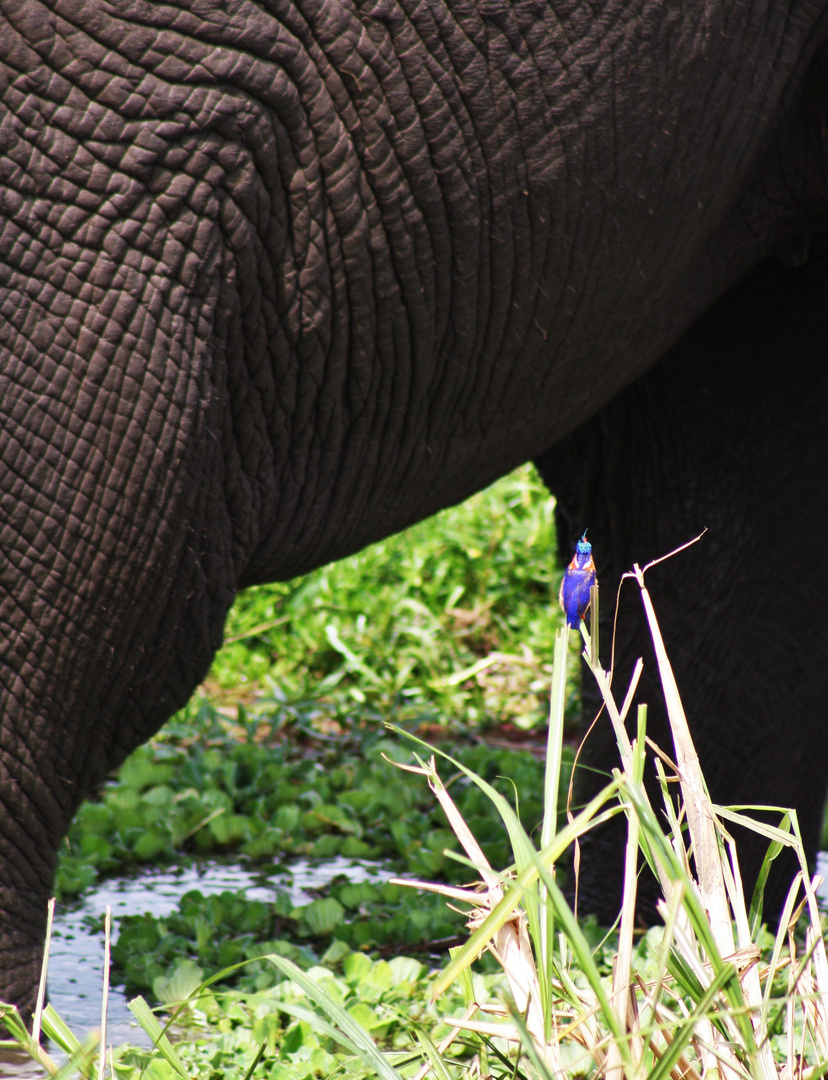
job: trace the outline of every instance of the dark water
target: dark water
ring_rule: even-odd
[[[289,894],[295,907],[313,900],[312,892],[342,874],[352,881],[383,881],[389,876],[384,867],[339,857],[320,863],[300,861],[276,872],[265,873],[234,864],[206,862],[187,869],[143,872],[139,878],[111,878],[81,901],[64,905],[56,911],[50,950],[48,984],[49,1001],[82,1042],[90,1030],[100,1028],[103,978],[104,934],[92,931],[82,923],[85,917],[103,915],[108,904],[112,908],[113,940],[117,937],[117,918],[147,912],[161,917],[175,911],[182,896],[195,888],[207,895],[243,889],[251,900],[274,901],[277,889]],[[110,986],[107,1020],[107,1042],[114,1046],[129,1042],[139,1046],[150,1045],[144,1032],[137,1026],[127,1006],[127,999],[120,989]],[[0,1080],[46,1075],[30,1058],[0,1050]]]

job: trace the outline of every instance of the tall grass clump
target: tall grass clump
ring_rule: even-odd
[[[410,886],[440,893],[467,912],[470,936],[438,977],[431,992],[437,999],[486,951],[501,965],[509,990],[493,1001],[469,1000],[465,1015],[445,1020],[467,1047],[477,1044],[477,1054],[464,1061],[450,1051],[451,1037],[439,1046],[417,1033],[425,1063],[417,1076],[533,1076],[546,1080],[567,1075],[636,1080],[815,1078],[828,1071],[828,967],[815,894],[794,811],[780,811],[785,827],[774,828],[710,801],[642,570],[636,565],[630,575],[638,585],[654,646],[673,736],[672,753],[657,748],[655,759],[669,829],[663,830],[643,782],[647,756],[646,708],[638,707],[636,736],[630,739],[625,725],[643,665],[638,662],[621,704],[612,693],[610,674],[601,668],[596,641],[583,627],[584,658],[598,685],[618,745],[619,764],[606,788],[559,829],[556,812],[563,725],[563,706],[569,630],[557,633],[549,728],[544,818],[539,847],[535,846],[509,802],[450,755],[437,750],[440,760],[481,788],[492,801],[508,833],[515,863],[498,871],[490,866],[438,773],[437,759],[424,744],[416,765],[403,766],[424,776],[461,844],[476,884],[462,889],[412,880]],[[619,813],[627,818],[627,836],[623,900],[610,972],[569,908],[556,877],[556,865],[583,833]],[[790,887],[777,933],[763,955],[760,945],[769,937],[761,926],[761,884],[749,908],[744,895],[736,847],[726,827],[733,822],[751,828],[769,841],[766,865],[786,845],[796,853],[801,867]],[[662,927],[647,934],[645,948],[633,948],[639,851],[660,883]],[[667,782],[677,780],[680,798],[674,803]]]
[[[418,765],[444,809],[483,885],[449,894],[472,911],[470,939],[441,974],[433,991],[439,994],[486,949],[498,959],[510,984],[510,996],[492,1007],[479,1003],[485,1018],[465,1021],[465,1029],[512,1046],[514,1065],[544,1078],[575,1072],[612,1078],[779,1077],[819,1076],[828,1068],[828,967],[816,899],[794,813],[784,815],[789,828],[772,828],[710,801],[642,570],[636,566],[631,575],[639,587],[654,646],[673,736],[673,753],[655,756],[669,829],[664,832],[643,783],[646,754],[646,710],[639,708],[636,737],[631,740],[624,725],[643,665],[638,661],[622,704],[613,697],[610,676],[600,665],[596,641],[584,634],[584,658],[598,685],[618,744],[619,764],[609,785],[558,832],[555,814],[568,629],[559,631],[556,646],[546,776],[546,812],[539,850],[534,846],[509,803],[489,788],[488,792],[509,832],[515,865],[497,873],[486,862],[439,779],[434,757]],[[618,812],[627,816],[627,838],[623,901],[611,977],[602,972],[556,881],[555,865],[585,831]],[[792,846],[802,867],[792,883],[769,958],[760,964],[761,892],[749,910],[742,886],[736,847],[725,825],[736,822],[758,831],[769,840],[768,862],[782,846]],[[660,882],[662,897],[658,909],[665,923],[659,939],[649,936],[653,950],[648,972],[637,969],[633,956],[638,851]],[[681,796],[676,806],[669,794],[666,762],[672,757]],[[799,951],[792,929],[798,919],[805,925],[804,944]]]

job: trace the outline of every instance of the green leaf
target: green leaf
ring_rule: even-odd
[[[65,1053],[72,1055],[81,1051],[82,1045],[66,1023],[51,1005],[47,1005],[43,1011],[41,1023],[43,1033],[57,1044]]]
[[[168,806],[172,802],[174,794],[172,788],[165,784],[150,788],[142,796],[143,802],[156,808]]]
[[[414,958],[402,956],[398,956],[389,961],[389,967],[391,970],[393,983],[396,987],[403,983],[408,982],[413,983],[417,981],[426,970],[425,966]]]
[[[133,849],[136,856],[144,861],[153,861],[161,853],[171,847],[171,841],[169,836],[147,831],[139,836]]]
[[[372,1008],[363,1001],[357,1001],[355,1004],[348,1006],[347,1011],[354,1021],[367,1031],[371,1031],[375,1027],[387,1022],[380,1019]]]
[[[425,1031],[418,1027],[416,1031],[416,1035],[417,1039],[424,1051],[426,1056],[430,1062],[435,1075],[440,1080],[453,1080],[445,1064],[442,1056],[438,1048]]]
[[[203,981],[204,971],[191,960],[186,959],[175,967],[174,973],[169,977],[161,976],[153,979],[153,992],[156,998],[163,1004],[168,1004],[182,1002],[189,998],[199,987]]]
[[[346,979],[353,982],[359,982],[368,977],[370,971],[372,967],[372,961],[365,953],[352,952],[343,960],[343,972]]]
[[[344,907],[335,899],[330,897],[313,901],[303,908],[294,910],[294,918],[298,918],[307,925],[311,932],[317,936],[325,936],[330,934],[333,930],[344,922]]]

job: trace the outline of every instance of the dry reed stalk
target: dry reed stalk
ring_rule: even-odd
[[[693,848],[699,892],[710,919],[712,931],[721,955],[728,955],[736,951],[722,870],[716,826],[710,801],[673,672],[666,651],[651,599],[644,583],[644,572],[635,564],[633,572],[639,585],[652,638],[675,746],[676,762]]]
[[[110,958],[111,938],[111,906],[107,905],[105,911],[105,937],[103,983],[100,1040],[100,1052],[98,1072],[98,1080],[104,1080],[106,1060],[107,1015],[109,991]],[[114,1070],[110,1069],[110,1073],[112,1080],[115,1076]]]
[[[555,1072],[563,1072],[564,1066],[554,1041],[546,1041],[544,1017],[541,1008],[541,991],[524,913],[518,908],[504,925],[498,929],[487,946],[501,965],[508,981],[517,1012],[522,1016],[539,1056]],[[436,772],[436,762],[432,756],[427,766],[397,765],[403,770],[424,776],[445,814],[452,829],[483,880],[485,892],[475,889],[451,890],[451,896],[468,902],[475,910],[467,922],[473,932],[504,897],[499,877],[493,870]],[[392,879],[398,884],[408,885],[415,884],[401,879]],[[439,885],[434,891],[445,891]]]

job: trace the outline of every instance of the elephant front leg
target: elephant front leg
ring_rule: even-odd
[[[0,657],[0,998],[31,1010],[40,970],[47,901],[51,893],[57,850],[81,801],[186,701],[208,669],[236,588],[234,548],[226,494],[219,407],[211,389],[208,351],[196,341],[192,355],[170,347],[141,361],[127,347],[108,362],[66,362],[46,389],[36,365],[0,351]]]
[[[8,728],[0,729],[0,814],[2,821],[0,832],[0,1000],[17,1004],[27,1024],[33,1012],[41,968],[47,916],[47,902],[51,894],[58,843],[69,822],[56,804],[52,793],[44,788],[44,780],[34,775],[35,760],[25,745],[9,746]]]
[[[828,277],[828,242],[820,241],[806,265],[796,271],[775,261],[764,264],[697,323],[655,368],[563,443],[540,457],[538,467],[557,498],[561,553],[568,559],[577,536],[588,526],[602,589],[602,660],[609,665],[617,582],[635,561],[643,565],[707,529],[702,541],[648,573],[647,580],[712,797],[723,804],[766,804],[796,807],[809,857],[816,853],[828,773],[828,566],[822,554],[828,541],[828,314],[823,287]],[[672,757],[672,747],[648,631],[635,584],[623,586],[615,654],[615,691],[622,696],[635,657],[644,658],[645,672],[637,698],[648,703],[648,732]],[[580,906],[610,923],[618,912],[624,841],[617,826],[589,836],[583,846]],[[618,758],[607,720],[603,716],[584,746],[579,791],[582,800],[605,783]],[[753,834],[737,833],[748,898],[767,845]],[[776,863],[768,886],[766,914],[775,916],[796,867],[790,857]],[[599,697],[586,672],[583,698],[586,721],[598,713]],[[641,882],[651,918],[655,884]],[[653,805],[661,803],[650,769]]]
[[[13,551],[0,576],[0,892],[0,1000],[17,1004],[28,1018],[33,1007],[42,959],[47,903],[52,894],[56,855],[79,805],[131,751],[155,732],[176,709],[181,708],[203,677],[220,641],[224,619],[234,593],[234,572],[220,487],[208,479],[195,484],[186,469],[166,502],[159,500],[159,515],[171,515],[169,523],[134,513],[133,547],[118,545],[115,535],[99,537],[97,555],[112,542],[112,557],[86,582],[68,584],[57,569],[74,561],[84,565],[90,549],[80,540],[55,549],[51,571],[43,576],[19,573]],[[195,456],[209,462],[209,441]]]

